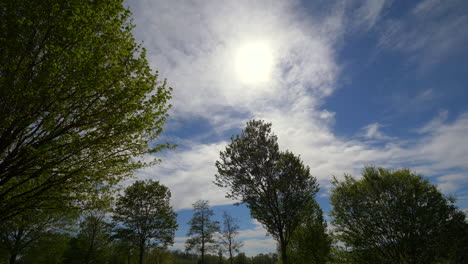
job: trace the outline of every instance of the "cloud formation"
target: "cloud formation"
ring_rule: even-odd
[[[162,155],[162,164],[136,172],[139,178],[157,178],[171,189],[173,196],[172,202],[175,209],[190,208],[194,200],[205,199],[212,205],[230,204],[234,202],[223,197],[226,191],[214,186],[215,162],[228,142],[229,131],[242,129],[248,119],[262,119],[273,124],[273,131],[278,135],[280,147],[299,154],[323,188],[328,189],[332,175],[340,177],[345,173],[359,174],[364,165],[373,164],[390,168],[409,167],[427,176],[434,178],[444,192],[449,193],[459,190],[460,186],[467,183],[468,163],[468,148],[461,142],[468,142],[468,113],[451,119],[445,111],[421,128],[410,127],[407,131],[414,131],[414,139],[404,140],[382,133],[380,124],[370,121],[368,126],[362,128],[365,133],[355,137],[342,138],[334,133],[335,111],[323,107],[325,101],[337,88],[338,78],[342,70],[336,58],[343,35],[352,27],[357,27],[364,31],[379,26],[379,49],[408,53],[422,65],[433,65],[455,50],[468,39],[467,31],[460,32],[466,22],[467,16],[444,17],[440,22],[425,23],[446,12],[433,1],[424,1],[412,9],[412,13],[400,20],[383,19],[382,14],[392,1],[368,1],[358,6],[351,15],[343,2],[338,2],[330,13],[316,17],[306,16],[301,9],[299,1],[268,1],[268,6],[262,1],[166,1],[144,0],[130,2],[136,25],[135,36],[144,41],[150,63],[174,88],[171,117],[176,131],[191,130],[191,126],[183,126],[186,120],[205,119],[210,132],[202,140],[198,137],[177,138],[180,148]],[[238,46],[251,41],[263,41],[271,46],[275,65],[271,80],[254,85],[248,85],[237,79],[234,69],[233,57]],[[241,236],[246,239],[246,248],[275,249],[272,238],[258,238],[259,233],[264,231],[257,224],[255,229],[242,231]],[[434,97],[430,89],[421,94],[421,101]],[[351,25],[345,23],[353,17],[360,17],[359,21]],[[177,239],[176,247],[181,246],[182,237]]]

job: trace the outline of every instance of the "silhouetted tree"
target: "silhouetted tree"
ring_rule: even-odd
[[[233,264],[233,253],[238,253],[240,248],[243,246],[242,242],[236,240],[237,234],[238,236],[238,231],[239,227],[237,223],[237,219],[233,218],[228,212],[224,211],[223,216],[223,228],[221,232],[220,241],[221,248],[223,249],[222,251],[228,252],[229,256],[229,263]]]
[[[117,236],[125,240],[132,241],[139,249],[139,263],[143,264],[146,248],[150,246],[166,247],[173,244],[175,231],[177,228],[176,215],[170,205],[170,199],[171,195],[168,188],[156,181],[149,180],[147,181],[137,181],[133,184],[125,189],[125,194],[118,198],[114,212],[113,218],[117,228]]]
[[[190,228],[189,232],[187,234],[189,237],[186,242],[186,250],[189,251],[193,250],[201,253],[201,264],[205,264],[205,253],[210,252],[214,252],[218,247],[217,242],[214,238],[214,234],[220,230],[218,221],[213,221],[211,218],[214,214],[212,210],[209,208],[208,201],[200,200],[193,204],[194,213],[192,218],[189,222]]]
[[[343,181],[334,180],[331,198],[333,208],[331,215],[340,239],[351,248],[353,258],[360,263],[409,263],[413,264],[424,263],[436,263],[442,260],[450,260],[449,252],[451,247],[459,247],[461,237],[446,234],[454,234],[454,230],[467,225],[464,214],[455,207],[453,199],[445,197],[437,188],[419,175],[415,174],[408,169],[404,169],[392,171],[381,168],[367,167],[363,170],[362,179],[356,179],[346,174]],[[468,249],[467,243],[461,247]]]
[[[292,234],[301,221],[301,211],[314,200],[315,195],[318,191],[318,185],[315,178],[311,176],[309,168],[302,163],[301,159],[290,152],[281,152],[278,147],[277,138],[271,131],[271,124],[260,121],[253,120],[248,122],[246,127],[241,134],[231,137],[231,142],[220,155],[220,161],[215,162],[218,170],[215,182],[218,186],[229,188],[227,197],[236,199],[246,204],[251,211],[251,215],[261,223],[267,230],[280,244],[281,257],[283,264],[287,264],[287,250]]]

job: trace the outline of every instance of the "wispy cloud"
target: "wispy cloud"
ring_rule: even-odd
[[[380,48],[390,50],[397,51],[409,56],[410,61],[417,64],[422,71],[425,71],[432,68],[445,59],[452,55],[464,50],[468,43],[468,31],[465,29],[468,24],[468,17],[465,12],[468,6],[466,1],[460,0],[441,1],[427,0],[421,2],[413,8],[411,12],[399,19],[386,20],[382,32],[379,43]]]
[[[141,1],[132,6],[136,13],[137,35],[144,40],[152,63],[166,75],[175,88],[173,118],[199,116],[208,119],[212,130],[227,130],[233,127],[240,128],[249,118],[259,118],[273,123],[273,129],[278,136],[281,146],[300,154],[325,187],[332,175],[340,175],[344,172],[358,173],[363,165],[371,163],[393,167],[405,165],[431,164],[441,170],[452,167],[466,167],[467,150],[458,143],[466,140],[468,119],[464,115],[452,124],[441,123],[431,129],[432,133],[407,146],[393,142],[382,133],[378,124],[372,124],[367,127],[367,136],[389,141],[380,148],[355,139],[344,139],[334,136],[332,128],[335,113],[319,107],[334,90],[339,67],[334,59],[334,43],[340,22],[328,32],[324,31],[321,23],[328,24],[331,19],[340,20],[341,12],[319,21],[297,20],[300,16],[294,2],[282,2],[264,7],[260,2],[242,1],[223,3],[216,1],[189,2]],[[223,141],[210,144],[198,144],[192,141],[193,145],[186,150],[172,152],[163,157],[163,163],[155,167],[140,171],[138,177],[157,177],[174,191],[174,205],[178,208],[188,208],[195,199],[208,199],[212,205],[232,203],[224,197],[224,192],[212,184],[215,171],[214,162],[227,143]],[[248,86],[236,80],[232,73],[230,52],[241,42],[260,38],[266,39],[271,42],[276,54],[276,76],[269,83],[252,86]],[[431,93],[426,92],[422,96],[426,99]],[[410,164],[404,161],[412,159],[416,162]],[[426,126],[420,131],[429,131]]]

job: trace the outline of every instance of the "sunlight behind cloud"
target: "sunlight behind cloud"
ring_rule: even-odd
[[[238,78],[243,82],[249,84],[254,84],[266,82],[270,79],[272,70],[274,64],[273,59],[273,54],[272,49],[268,43],[264,41],[255,41],[246,43],[240,46],[236,52],[234,61],[235,63],[235,70]]]

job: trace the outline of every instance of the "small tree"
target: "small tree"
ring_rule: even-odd
[[[323,264],[327,263],[331,249],[332,239],[327,232],[327,224],[323,217],[323,212],[316,202],[304,209],[303,213],[302,222],[295,231],[291,238],[290,246],[289,246],[288,251],[291,258],[291,262],[297,264]]]
[[[463,230],[467,225],[464,214],[455,207],[453,199],[445,197],[427,180],[407,169],[391,171],[382,168],[366,167],[363,171],[362,176],[359,180],[347,175],[343,181],[334,180],[331,198],[333,223],[341,241],[351,248],[352,256],[358,263],[435,263],[442,260],[456,259],[457,256],[449,256],[449,252],[458,252],[467,251],[467,243],[461,246],[466,249],[459,251],[462,238],[466,243],[466,238],[447,234],[456,234],[455,230]],[[457,247],[457,251],[450,250]]]
[[[139,263],[143,264],[145,252],[146,248],[152,246],[166,247],[173,244],[175,230],[177,229],[176,216],[170,204],[170,199],[171,195],[168,188],[156,181],[149,180],[147,181],[137,181],[126,189],[124,195],[118,198],[114,212],[113,218],[116,226],[124,226],[117,229],[117,236],[124,239],[131,241],[139,248]]]
[[[233,253],[238,253],[240,248],[243,246],[242,242],[236,240],[237,234],[238,236],[238,231],[239,227],[237,223],[237,219],[233,218],[228,212],[224,211],[223,216],[223,228],[221,232],[220,242],[222,251],[228,252],[229,256],[229,260],[231,264],[233,264]]]
[[[201,264],[205,264],[205,254],[209,252],[214,252],[218,248],[214,236],[216,232],[219,232],[219,223],[210,219],[214,214],[212,210],[209,208],[208,201],[204,200],[200,200],[193,204],[194,212],[192,219],[187,223],[190,225],[190,229],[187,234],[190,238],[186,242],[186,251],[194,250],[200,252],[201,256]]]
[[[290,152],[280,152],[278,147],[277,138],[271,131],[271,124],[253,120],[248,122],[246,127],[240,135],[233,136],[230,143],[220,155],[220,161],[215,162],[218,170],[215,181],[218,186],[229,188],[226,197],[240,200],[250,208],[252,216],[260,222],[275,239],[279,242],[282,262],[287,264],[287,249],[292,234],[301,221],[302,210],[314,200],[314,196],[318,191],[318,186],[315,178],[311,176],[309,168],[302,163],[301,159]]]
[[[104,263],[110,252],[111,232],[112,228],[110,224],[105,221],[105,212],[95,211],[88,211],[83,217],[83,219],[80,224],[80,228],[78,234],[69,241],[69,249],[65,255],[66,263],[82,263],[86,264],[97,263]]]

